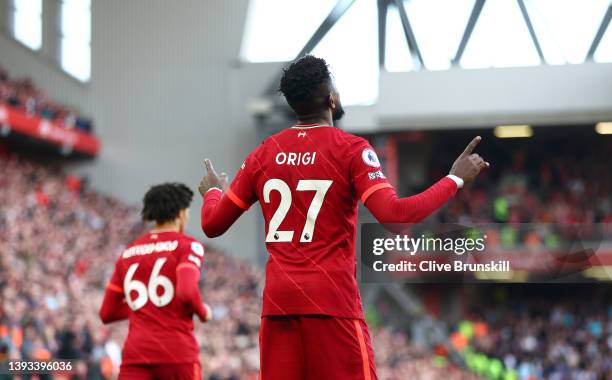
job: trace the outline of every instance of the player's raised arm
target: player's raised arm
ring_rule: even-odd
[[[220,175],[217,174],[210,160],[206,159],[205,162],[207,173],[200,183],[199,190],[204,200],[201,212],[201,226],[203,231],[207,237],[211,238],[219,236],[226,232],[233,224],[249,207],[254,202],[254,198],[251,185],[244,164],[229,188],[227,185],[227,176],[224,172]],[[243,194],[248,194],[248,200]]]
[[[481,140],[481,136],[476,136],[468,145],[455,161],[449,174],[421,193],[405,198],[398,198],[395,189],[389,186],[382,187],[372,192],[366,198],[362,197],[364,204],[380,223],[411,223],[420,222],[444,205],[464,184],[472,180],[479,174],[481,170],[491,165],[473,151]]]

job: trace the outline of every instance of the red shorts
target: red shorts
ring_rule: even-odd
[[[261,365],[260,380],[319,380],[324,379],[345,380],[377,380],[373,351],[367,325],[363,320],[318,316],[294,315],[292,316],[273,316],[263,317],[260,332],[260,341]]]
[[[200,363],[179,363],[175,364],[121,364],[118,380],[201,380],[202,377]]]

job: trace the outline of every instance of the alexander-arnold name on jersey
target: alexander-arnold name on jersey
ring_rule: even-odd
[[[125,250],[121,256],[125,259],[133,256],[146,255],[151,254],[155,252],[170,252],[175,250],[178,246],[178,241],[175,240],[171,241],[164,241],[153,243],[138,245],[133,246]]]

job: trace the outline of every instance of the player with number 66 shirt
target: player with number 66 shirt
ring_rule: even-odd
[[[169,183],[152,187],[144,197],[143,219],[156,222],[155,228],[131,243],[119,256],[111,279],[108,284],[99,315],[105,324],[129,318],[129,331],[123,349],[119,379],[148,379],[189,380],[200,379],[199,345],[193,333],[194,326],[193,315],[197,316],[202,323],[211,319],[211,309],[201,301],[198,284],[204,259],[204,249],[201,243],[183,233],[188,217],[188,209],[194,193],[183,184]]]

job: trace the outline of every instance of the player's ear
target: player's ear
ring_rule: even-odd
[[[185,209],[180,210],[178,218],[179,218],[179,224],[181,225],[181,229],[184,229],[186,226],[188,222],[189,216],[189,208],[185,208]]]
[[[335,110],[337,105],[336,99],[335,98],[333,92],[330,92],[328,96],[327,97],[326,102],[329,109]]]

